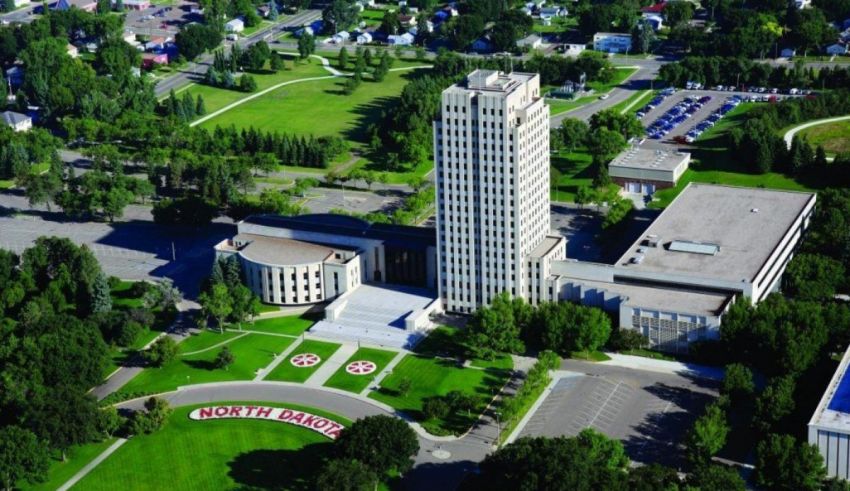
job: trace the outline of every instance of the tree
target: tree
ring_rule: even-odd
[[[349,2],[345,0],[334,0],[323,10],[322,15],[324,22],[331,26],[331,33],[336,33],[347,29],[357,21],[359,14],[353,2]]]
[[[820,489],[821,484],[826,475],[823,460],[816,446],[797,441],[794,437],[787,435],[770,434],[756,446],[756,461],[753,476],[756,484],[767,489],[784,491],[814,491]]]
[[[240,77],[239,86],[241,91],[250,93],[257,91],[257,85],[255,79],[251,75],[245,74]]]
[[[278,72],[286,67],[283,58],[275,51],[273,51],[270,56],[270,60],[269,64],[270,68],[273,72]]]
[[[450,19],[443,24],[440,32],[443,33],[456,50],[463,50],[467,47],[480,36],[484,29],[484,22],[480,16],[472,14],[464,14]]]
[[[388,35],[397,35],[401,30],[402,26],[400,21],[398,12],[393,10],[389,10],[385,12],[380,25],[381,31]]]
[[[477,310],[468,324],[467,335],[471,345],[476,349],[482,351],[485,356],[494,351],[499,352],[522,353],[526,347],[520,338],[520,328],[514,316],[514,310],[511,299],[508,293],[504,292],[494,298],[489,307],[483,307]]]
[[[348,62],[348,53],[347,48],[343,46],[339,51],[338,60],[338,65],[339,69],[344,70],[347,68]]]
[[[219,352],[216,357],[214,363],[217,368],[223,368],[228,371],[229,366],[233,364],[235,360],[235,358],[232,352],[228,346],[224,346]]]
[[[222,333],[223,333],[225,319],[230,315],[233,310],[232,299],[228,287],[223,284],[213,284],[209,292],[202,292],[199,296],[199,301],[205,314],[214,318]]]
[[[752,371],[746,366],[740,363],[734,363],[726,366],[724,378],[720,390],[722,395],[728,395],[734,404],[739,401],[750,399],[755,389]]]
[[[202,97],[203,96],[199,94],[196,99],[195,112],[197,116],[202,116],[206,114],[206,110],[204,101]]]
[[[206,51],[213,49],[220,45],[222,41],[222,34],[212,26],[194,23],[186,26],[178,32],[175,38],[175,42],[181,55],[189,60],[193,60]]]
[[[399,394],[403,397],[406,397],[409,393],[412,387],[412,381],[409,377],[405,377],[399,382],[398,389]]]
[[[98,406],[93,396],[68,386],[53,387],[49,395],[41,397],[32,402],[26,417],[33,432],[42,439],[48,442],[52,448],[57,449],[61,452],[63,463],[66,459],[66,451],[73,446],[88,442],[97,437]]]
[[[298,49],[299,55],[301,59],[305,59],[312,54],[315,50],[315,37],[307,32],[303,32],[298,41]]]
[[[624,149],[627,145],[625,138],[620,133],[604,128],[600,128],[595,130],[590,131],[585,139],[585,143],[595,162],[607,164],[615,155]]]
[[[179,350],[177,343],[168,334],[160,337],[152,344],[150,348],[143,353],[146,360],[153,366],[161,367],[167,364],[176,358]]]
[[[561,123],[559,131],[563,144],[568,148],[571,153],[575,150],[576,146],[581,145],[584,141],[589,130],[588,126],[584,121],[573,118],[565,118]]]
[[[652,464],[638,467],[630,469],[628,477],[628,489],[631,491],[663,491],[661,490],[673,491],[678,490],[681,483],[675,469],[654,463]]]
[[[30,431],[19,426],[9,425],[0,428],[0,482],[5,490],[15,489],[18,483],[24,481],[33,484],[44,481],[49,465],[48,447],[42,442]]]
[[[666,24],[672,29],[688,22],[693,18],[694,12],[694,6],[689,2],[670,2],[665,5],[663,12]]]
[[[767,386],[757,398],[755,402],[755,413],[753,417],[753,424],[759,431],[766,432],[775,429],[784,418],[791,414],[795,406],[794,398],[795,380],[793,376],[786,376],[772,378]]]
[[[173,411],[166,400],[156,397],[151,397],[144,402],[145,411],[135,411],[132,416],[129,426],[129,432],[136,435],[153,433],[163,426]]]
[[[688,436],[687,446],[689,460],[696,465],[705,463],[725,445],[727,436],[730,429],[723,409],[717,404],[711,404],[706,408],[706,412],[694,422],[694,426]]]
[[[390,471],[396,471],[402,474],[412,467],[413,462],[411,458],[419,452],[419,444],[416,434],[405,421],[391,416],[378,415],[363,418],[356,421],[349,427],[344,429],[334,444],[335,454],[342,458],[355,459],[359,460],[378,475],[384,475]]]
[[[361,461],[354,459],[331,459],[321,471],[317,477],[315,488],[319,491],[371,491],[375,489],[379,480],[374,472]]]
[[[632,44],[632,49],[638,53],[648,53],[651,49],[652,42],[654,41],[655,37],[654,31],[650,23],[646,19],[640,21],[633,27],[631,32]]]
[[[277,21],[277,20],[279,16],[279,12],[276,0],[271,0],[269,3],[269,11],[268,16],[269,20],[274,21],[272,22]]]
[[[522,438],[488,455],[480,465],[480,477],[474,489],[497,489],[501,490],[516,489],[616,489],[625,487],[627,460],[622,444],[618,441],[610,439],[591,429],[586,429],[574,438],[559,437],[555,438]]]
[[[106,276],[101,272],[96,278],[92,288],[91,296],[92,300],[92,313],[96,314],[110,311],[112,308],[112,304],[111,291]]]
[[[716,464],[698,465],[689,475],[687,481],[687,485],[703,491],[745,491],[746,487],[746,483],[740,475],[734,468],[723,465]]]
[[[783,277],[783,289],[787,295],[803,300],[830,300],[838,290],[846,284],[845,266],[839,261],[824,255],[815,253],[802,253],[795,256],[789,264]]]

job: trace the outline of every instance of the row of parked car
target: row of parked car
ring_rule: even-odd
[[[642,119],[646,114],[656,107],[662,103],[665,98],[675,93],[675,89],[671,88],[668,88],[663,90],[655,97],[635,114],[638,119]]]
[[[704,87],[702,83],[696,82],[688,81],[685,86],[687,90],[704,90],[726,91],[733,92],[733,91],[763,94],[776,94],[785,93],[791,95],[809,95],[813,93],[813,91],[809,89],[803,89],[791,88],[783,91],[777,88],[772,88],[759,86],[747,87],[741,87],[722,85],[718,85],[711,87]]]
[[[646,132],[648,137],[654,139],[660,139],[667,135],[672,130],[685,121],[698,111],[707,103],[711,100],[711,96],[704,96],[698,99],[691,97],[687,97],[671,108],[658,118],[647,128]]]
[[[726,100],[722,106],[713,112],[706,118],[697,124],[682,137],[677,137],[677,141],[680,139],[687,143],[691,143],[697,139],[702,133],[713,126],[725,116],[730,111],[742,102],[742,98],[738,96],[732,96]]]

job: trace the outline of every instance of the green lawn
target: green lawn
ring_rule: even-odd
[[[570,358],[596,362],[607,361],[611,359],[609,356],[602,352],[598,351],[574,351],[570,353]]]
[[[653,97],[654,91],[650,90],[642,90],[636,92],[625,100],[609,108],[619,113],[625,113],[626,108],[631,104],[631,108],[628,110],[628,114],[634,114]]]
[[[180,353],[191,353],[202,350],[207,349],[220,343],[227,342],[236,337],[245,334],[235,331],[227,331],[221,332],[217,329],[207,329],[200,332],[191,334],[190,336],[179,343],[179,347]]]
[[[389,376],[382,380],[379,390],[371,393],[369,397],[385,403],[398,410],[403,411],[422,423],[423,427],[429,432],[436,435],[461,434],[469,429],[492,398],[501,388],[507,380],[509,372],[505,370],[466,368],[458,367],[454,360],[412,355],[408,355],[400,362]],[[470,412],[455,412],[442,419],[425,419],[422,410],[425,399],[434,396],[441,396],[456,390],[477,397],[476,409]],[[407,378],[412,383],[410,391],[406,394],[401,394],[398,390],[400,383]]]
[[[158,368],[146,368],[123,387],[122,392],[130,394],[150,394],[174,390],[179,386],[220,381],[249,380],[253,379],[257,371],[272,362],[274,356],[287,348],[295,339],[285,337],[256,334],[250,334],[241,338],[231,341],[228,345],[234,356],[235,361],[227,370],[215,368],[213,362],[220,350],[216,349],[194,355],[180,357],[164,367]]]
[[[850,152],[850,120],[845,120],[814,126],[803,130],[796,134],[806,139],[814,147],[822,145],[827,154],[832,155],[841,153]]]
[[[541,34],[558,33],[566,31],[578,25],[578,19],[575,17],[560,17],[554,19],[549,26],[544,26],[541,20],[535,20],[532,28],[535,33]]]
[[[195,421],[187,418],[191,410],[203,405],[176,409],[164,427],[153,434],[134,437],[98,466],[73,489],[84,490],[146,490],[166,488],[170,490],[227,489],[284,489],[305,490],[312,489],[314,474],[321,468],[332,445],[331,440],[316,432],[293,425],[271,421],[223,419],[219,420]],[[264,405],[292,408],[323,416],[347,426],[352,424],[344,418],[316,409],[289,404],[259,403]]]
[[[464,343],[462,338],[464,333],[458,328],[442,325],[432,330],[428,336],[417,345],[414,351],[418,354],[428,356],[453,357],[466,360],[470,351]],[[509,354],[498,354],[491,360],[473,358],[469,359],[472,366],[482,368],[513,369],[513,361]]]
[[[0,179],[0,190],[9,189],[15,186],[14,180],[10,179]]]
[[[286,186],[290,185],[294,182],[289,179],[284,179],[269,177],[255,177],[255,181],[260,182],[264,182],[272,184],[286,185]],[[276,312],[280,310],[280,306],[271,304],[262,303],[259,309],[259,313]]]
[[[298,79],[330,75],[327,71],[322,68],[319,60],[311,59],[295,61],[295,57],[285,56],[284,58],[287,69],[278,72],[254,73],[250,74],[255,79],[259,91],[280,83]],[[204,101],[205,108],[208,114],[249,95],[240,91],[213,87],[201,84],[190,85],[186,90],[194,99],[200,94]],[[218,124],[224,126],[230,123],[222,119]],[[183,97],[182,90],[178,97]]]
[[[359,393],[367,387],[371,382],[387,365],[397,354],[397,352],[368,348],[360,348],[338,369],[324,385],[330,387],[345,390],[350,392]],[[346,366],[350,363],[359,360],[367,360],[375,363],[377,367],[375,371],[370,374],[364,375],[351,375],[346,370]]]
[[[341,346],[340,344],[311,340],[305,340],[295,348],[286,359],[281,362],[274,370],[265,377],[265,380],[280,381],[285,381],[302,383],[308,379],[318,368],[324,364],[331,355]],[[312,353],[318,355],[321,360],[318,364],[310,367],[298,367],[289,362],[293,357],[302,353]]]
[[[342,93],[344,79],[339,78],[289,85],[259,97],[203,123],[202,127],[213,128],[217,125],[234,125],[238,128],[255,127],[270,131],[278,131],[301,135],[328,136],[341,136],[354,144],[367,144],[366,130],[368,125],[377,121],[382,111],[390,109],[414,71],[391,72],[381,84],[366,80],[351,96]]]
[[[112,298],[113,307],[128,308],[140,308],[143,306],[141,297],[134,296],[131,290],[136,282],[122,280],[118,285],[110,290],[110,294]]]
[[[611,80],[606,82],[594,81],[588,82],[587,86],[595,91],[598,96],[609,91],[615,87],[621,84],[629,77],[638,70],[634,68],[616,67],[614,70],[614,74]]]
[[[625,79],[632,75],[637,70],[633,68],[621,68],[614,68],[614,75],[610,81],[606,82],[600,82],[596,81],[587,83],[587,87],[594,90],[595,94],[569,100],[548,98],[546,100],[550,107],[550,114],[555,115],[570,111],[599,99],[600,96],[608,92],[615,87],[623,83]],[[558,88],[557,86],[543,86],[542,93],[547,93],[551,90]]]
[[[620,354],[626,355],[637,356],[654,359],[669,361],[679,361],[675,357],[661,352],[652,350],[639,348],[640,349],[627,350],[621,351]]]
[[[714,126],[701,135],[693,145],[691,163],[675,187],[662,190],[655,193],[649,206],[655,208],[664,208],[691,182],[696,182],[749,187],[759,187],[798,191],[810,191],[824,187],[827,183],[812,181],[801,182],[783,174],[775,172],[760,174],[754,173],[749,169],[743,168],[730,152],[727,146],[726,133],[731,128],[742,123],[748,111],[755,107],[757,103],[742,103],[730,112]]]
[[[20,489],[30,491],[52,491],[57,489],[72,477],[87,464],[97,456],[107,449],[115,440],[115,437],[104,441],[75,446],[68,450],[66,454],[66,461],[61,461],[61,456],[56,455],[54,460],[51,460],[45,482],[34,485],[24,484],[19,485]]]
[[[247,330],[296,336],[300,335],[314,324],[318,318],[314,315],[305,314],[298,316],[286,316],[255,320],[253,324],[247,323],[243,325],[243,329]]]

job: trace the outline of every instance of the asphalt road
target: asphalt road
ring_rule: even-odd
[[[659,463],[675,466],[682,464],[681,442],[703,407],[716,397],[716,383],[706,379],[601,365],[573,360],[564,360],[561,368],[570,372],[556,384],[523,430],[521,436],[573,436],[589,426],[611,437],[622,441],[630,458],[639,463]]]
[[[188,63],[179,73],[163,79],[158,82],[155,88],[155,93],[158,97],[167,94],[170,90],[174,90],[185,84],[195,81],[204,75],[213,58],[213,54],[208,53],[199,57],[197,61]],[[237,41],[240,47],[245,48],[270,36],[274,37],[278,34],[289,28],[301,26],[321,18],[321,10],[305,10],[287,18],[282,22],[268,29],[259,31]]]

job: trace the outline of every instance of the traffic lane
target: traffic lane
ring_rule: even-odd
[[[563,120],[567,118],[573,118],[587,121],[596,113],[614,106],[626,100],[637,92],[643,90],[647,90],[652,86],[652,82],[655,78],[657,73],[657,68],[653,65],[640,66],[636,72],[619,86],[615,87],[608,92],[609,97],[605,99],[598,99],[587,104],[570,111],[550,117],[550,127],[554,128],[560,125]]]

